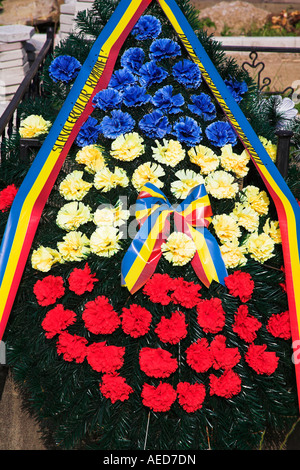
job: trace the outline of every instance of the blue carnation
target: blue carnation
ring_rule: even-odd
[[[139,80],[141,85],[147,87],[148,87],[155,83],[160,83],[167,77],[168,73],[166,70],[158,66],[157,65],[154,61],[151,61],[146,63],[141,67]]]
[[[143,105],[143,104],[147,103],[151,99],[150,95],[147,94],[147,90],[144,88],[137,85],[126,87],[123,94],[123,101],[125,105],[129,107],[134,106],[134,107]]]
[[[104,117],[101,123],[101,131],[106,138],[114,139],[118,137],[119,135],[124,134],[128,132],[131,132],[134,127],[135,123],[134,119],[127,113],[125,113],[120,110],[113,110],[111,113],[111,117],[107,116]]]
[[[217,121],[212,123],[207,127],[205,131],[206,135],[212,144],[218,147],[222,147],[227,144],[235,145],[237,141],[237,137],[230,123],[222,121]]]
[[[188,105],[188,109],[189,108],[191,112],[200,116],[206,121],[208,121],[213,120],[216,116],[216,109],[214,104],[211,100],[210,96],[204,93],[199,94],[201,95],[193,95],[192,94],[191,99],[194,104],[192,105]]]
[[[173,86],[167,85],[157,91],[153,97],[152,101],[155,107],[159,108],[160,111],[172,114],[175,114],[182,111],[180,107],[184,104],[184,97],[180,94],[173,95]]]
[[[179,44],[174,41],[170,39],[164,38],[160,39],[158,39],[153,42],[150,47],[150,54],[149,54],[151,59],[154,60],[160,61],[160,60],[178,56],[181,55],[181,50]]]
[[[122,96],[120,92],[119,92],[115,89],[111,88],[107,88],[102,90],[95,95],[92,101],[95,107],[96,107],[104,111],[111,110],[120,107],[120,106],[122,102]]]
[[[54,59],[51,63],[49,67],[49,74],[51,78],[54,82],[62,81],[67,83],[74,79],[78,74],[81,68],[80,62],[75,58],[71,56],[67,55],[62,55],[64,56],[59,56]]]
[[[241,82],[234,78],[230,77],[229,79],[224,80],[225,83],[231,92],[236,102],[239,103],[242,99],[242,95],[247,92],[248,88],[246,83],[245,81]]]
[[[155,17],[151,15],[143,15],[138,21],[132,30],[132,35],[134,35],[137,40],[141,40],[152,39],[158,37],[161,32],[162,28],[160,21]]]
[[[135,77],[127,68],[123,68],[123,69],[116,70],[113,74],[108,85],[109,88],[113,88],[120,91],[123,91],[125,87],[126,87],[136,82],[136,78]]]
[[[88,117],[86,121],[82,126],[76,138],[76,143],[79,147],[83,147],[85,146],[94,144],[97,141],[99,133],[101,132],[101,126],[97,124],[97,120],[96,119],[92,117]]]
[[[137,47],[132,47],[130,48],[124,52],[121,58],[121,63],[122,67],[126,67],[130,72],[134,73],[138,73],[140,68],[141,67],[143,63],[145,58],[145,54],[143,50],[141,48]]]
[[[190,117],[181,117],[174,125],[174,132],[179,142],[182,142],[188,145],[193,146],[199,143],[202,139],[202,131],[200,127],[194,119]]]
[[[202,79],[200,70],[198,66],[193,62],[187,59],[183,59],[185,60],[180,61],[174,65],[172,70],[174,78],[181,84],[187,88],[197,88],[200,86]]]
[[[140,120],[139,125],[140,128],[148,138],[156,138],[160,139],[165,137],[166,134],[170,133],[172,129],[167,117],[163,115],[162,111],[156,110],[151,113],[146,115]]]

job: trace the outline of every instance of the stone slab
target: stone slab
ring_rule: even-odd
[[[19,24],[15,24],[17,25],[8,25],[0,26],[0,41],[3,42],[9,43],[29,40],[34,34],[35,31],[33,27]]]
[[[0,53],[0,61],[1,63],[10,61],[18,59],[20,59],[26,56],[26,51],[25,53],[24,49],[18,49],[14,51],[8,51]]]
[[[17,59],[6,62],[0,62],[0,70],[13,68],[14,67],[24,66],[25,63],[28,62],[27,57],[27,56],[21,59]]]
[[[68,3],[60,6],[60,13],[63,14],[74,15],[75,11],[75,3]]]
[[[27,62],[24,66],[14,67],[15,68],[0,70],[0,82],[5,84],[6,85],[14,85],[21,82],[25,77],[27,73],[30,68],[30,64]]]
[[[82,2],[76,2],[75,6],[76,10],[76,12],[82,11],[85,10],[90,9],[92,5],[92,3]]]
[[[24,43],[20,41],[20,42],[9,43],[1,42],[0,43],[0,53],[3,52],[20,49],[22,49],[24,45]]]
[[[72,24],[74,21],[74,15],[61,14],[60,17],[60,25],[63,24]]]

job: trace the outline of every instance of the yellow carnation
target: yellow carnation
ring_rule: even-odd
[[[81,202],[74,201],[66,204],[60,209],[57,215],[56,222],[59,227],[67,231],[74,230],[78,229],[79,226],[86,223],[92,219],[91,211],[90,207],[85,205]]]
[[[228,144],[223,146],[221,150],[220,162],[222,167],[227,171],[232,171],[238,178],[242,178],[246,176],[249,170],[248,165],[250,158],[249,154],[245,150],[239,155],[233,152],[232,145]]]
[[[88,172],[93,174],[102,169],[105,165],[105,160],[102,151],[101,147],[98,146],[94,144],[90,145],[84,147],[78,151],[76,155],[76,159],[77,163],[85,165],[85,170]]]
[[[177,199],[182,199],[186,198],[190,191],[195,187],[200,184],[204,184],[204,178],[199,174],[191,170],[180,170],[175,173],[175,176],[179,179],[176,181],[171,183],[171,191]]]
[[[217,155],[209,148],[202,145],[192,147],[188,152],[191,162],[199,166],[201,174],[207,175],[212,172],[216,170],[219,166],[219,159]]]
[[[52,124],[50,121],[46,121],[42,116],[36,115],[30,115],[21,122],[19,130],[20,136],[23,138],[31,138],[39,136],[39,135],[47,133]]]
[[[153,153],[153,158],[157,161],[164,164],[169,166],[174,167],[181,161],[185,158],[185,151],[181,146],[180,142],[173,140],[172,139],[168,141],[165,139],[163,139],[163,146],[156,140],[155,142],[157,146],[156,148],[152,147]]]
[[[192,239],[185,234],[181,232],[173,232],[168,238],[166,242],[162,244],[161,249],[164,256],[169,262],[176,266],[182,266],[188,263],[194,256],[196,251],[196,247]]]
[[[40,246],[38,249],[33,251],[31,258],[31,262],[33,269],[35,269],[44,272],[48,272],[55,263],[60,262],[61,262],[61,257],[58,251],[50,248],[48,247]]]
[[[118,136],[111,144],[111,151],[110,153],[113,158],[124,161],[131,161],[143,154],[145,148],[143,144],[143,138],[139,136],[139,134],[135,132],[122,135]]]
[[[80,261],[85,258],[90,254],[90,248],[88,239],[85,235],[78,231],[72,231],[63,237],[63,241],[57,243],[58,250],[62,257],[66,261]]]
[[[72,173],[68,174],[66,178],[60,183],[59,190],[61,195],[67,200],[75,200],[79,201],[83,199],[83,198],[88,192],[92,186],[92,183],[89,183],[83,180],[82,175],[83,177],[83,171],[74,170]]]
[[[252,258],[261,263],[262,263],[274,256],[273,249],[274,251],[274,242],[270,236],[263,232],[263,233],[259,234],[256,232],[249,236],[246,242],[246,247],[247,245],[248,252]]]
[[[236,203],[234,208],[233,210],[233,214],[237,219],[240,226],[244,227],[247,231],[252,232],[256,231],[258,227],[259,223],[259,215],[254,209],[253,210],[249,204]]]
[[[121,248],[119,244],[119,231],[115,227],[109,226],[103,226],[97,228],[95,232],[91,235],[90,240],[90,244],[92,253],[94,253],[99,256],[106,257],[110,257],[114,255]]]
[[[271,237],[275,244],[281,243],[282,242],[281,233],[278,221],[270,221],[269,217],[266,221],[264,226],[263,229],[264,232]]]
[[[108,225],[115,226],[119,226],[125,223],[126,220],[128,220],[130,214],[128,210],[123,210],[121,202],[114,207],[108,207],[96,210],[94,214],[94,223],[98,226],[103,226]]]
[[[116,187],[119,186],[125,187],[128,186],[129,181],[127,176],[126,171],[118,167],[115,166],[114,173],[110,171],[107,167],[105,167],[95,174],[94,183],[95,188],[104,192],[107,192]]]
[[[158,179],[166,174],[165,173],[162,167],[156,163],[146,162],[138,167],[134,172],[132,178],[132,183],[135,188],[139,191],[141,190],[143,186],[147,183],[151,183],[155,185],[159,188],[163,187],[164,183]]]
[[[269,140],[262,136],[259,136],[259,138],[263,145],[265,149],[269,155],[272,161],[274,162],[276,161],[277,151],[277,146],[274,144]]]
[[[237,219],[234,215],[220,214],[222,215],[217,215],[212,218],[212,223],[214,227],[216,234],[221,242],[227,242],[225,241],[236,239],[240,237],[241,233],[238,223]]]
[[[260,215],[267,215],[270,201],[268,196],[266,192],[253,185],[250,185],[245,187],[242,191],[241,197],[243,202],[246,201],[251,207],[253,209]]]
[[[205,185],[207,192],[217,199],[225,198],[226,199],[230,198],[234,198],[239,189],[238,184],[234,182],[234,177],[226,171],[220,170],[212,173],[207,176],[205,180]]]
[[[237,239],[231,240],[233,241],[228,241],[222,245],[220,247],[221,254],[226,267],[227,268],[235,268],[240,266],[244,266],[247,262],[247,258],[243,255],[248,251],[244,245],[239,246],[239,243]]]

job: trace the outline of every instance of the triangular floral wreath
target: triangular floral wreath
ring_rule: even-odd
[[[81,127],[93,110],[92,100],[96,93],[108,86],[119,51],[131,30],[152,0],[121,0],[113,15],[94,44],[58,116],[16,195],[11,210],[2,242],[0,254],[0,340],[2,339],[43,209],[70,148]],[[293,346],[297,347],[300,336],[300,291],[297,287],[297,282],[300,277],[300,262],[299,257],[300,235],[300,207],[281,175],[220,76],[194,32],[174,0],[157,0],[191,58],[198,66],[205,81],[235,130],[263,180],[276,206],[280,226],[283,250]],[[298,402],[300,395],[300,364],[295,363],[298,394]]]

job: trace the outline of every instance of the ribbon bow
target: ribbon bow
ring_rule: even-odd
[[[170,230],[170,214],[174,213],[174,223],[176,230],[185,233],[195,242],[196,251],[191,263],[195,272],[204,285],[208,287],[214,279],[222,285],[227,274],[218,243],[207,228],[211,219],[212,211],[208,195],[203,184],[196,186],[182,203],[175,208],[171,206],[164,193],[151,183],[147,183],[143,187],[137,199],[135,215],[140,227],[123,259],[121,267],[122,285],[127,287],[129,291],[133,294],[144,285],[154,272],[162,254],[161,245],[165,242]]]

